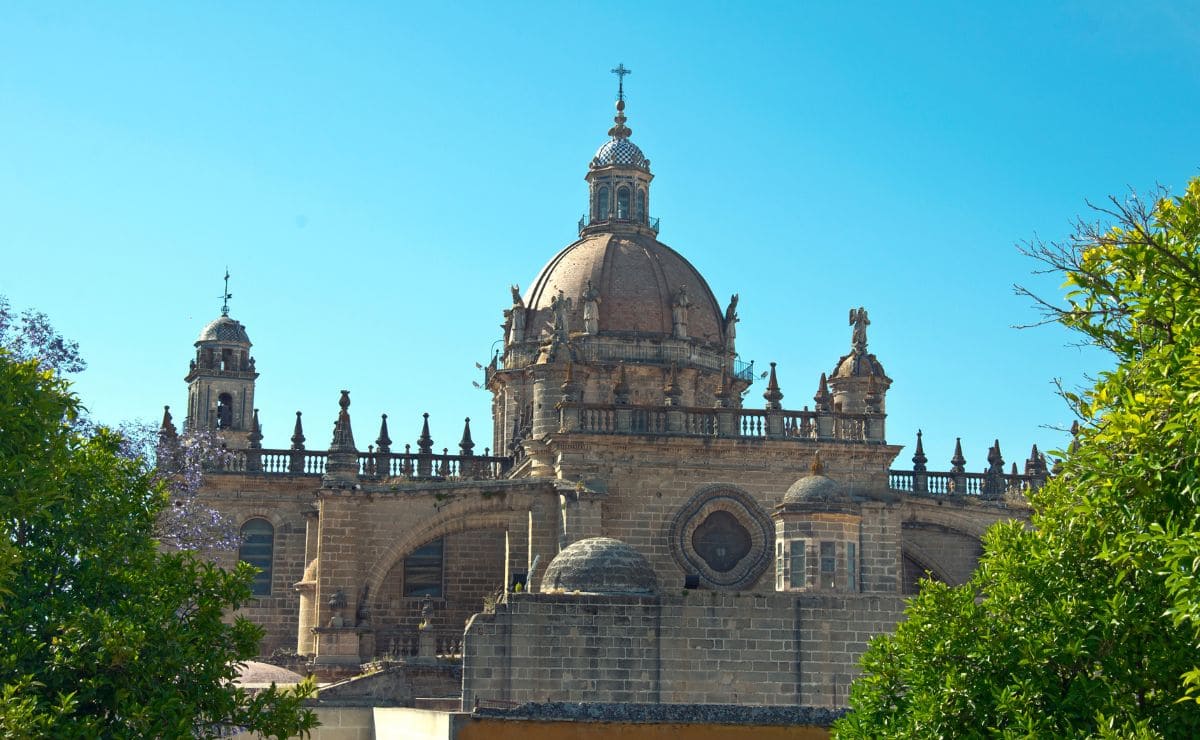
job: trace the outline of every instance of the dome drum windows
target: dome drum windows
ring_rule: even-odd
[[[238,555],[239,561],[245,562],[257,568],[259,572],[255,575],[251,585],[251,593],[255,596],[267,596],[271,595],[273,555],[273,527],[267,520],[260,518],[253,518],[243,524],[240,531],[241,539]]]
[[[617,189],[617,210],[616,217],[621,220],[630,220],[630,191],[628,187],[622,186]]]

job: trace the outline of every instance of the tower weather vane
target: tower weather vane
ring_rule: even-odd
[[[228,289],[230,274],[227,267],[224,277],[224,290],[222,298],[223,299],[222,314],[224,316],[228,316],[229,312],[229,308],[228,301],[232,296]]]
[[[624,67],[623,63],[619,63],[617,67],[611,70],[611,73],[616,74],[619,79],[619,100],[623,100],[623,80],[624,76],[631,74],[631,70]]]

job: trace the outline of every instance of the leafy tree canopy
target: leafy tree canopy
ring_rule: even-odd
[[[241,618],[226,624],[222,616],[250,598],[251,569],[244,565],[229,573],[185,552],[161,552],[154,531],[168,496],[164,483],[140,460],[120,454],[124,439],[106,428],[85,430],[73,422],[80,409],[66,382],[34,360],[21,360],[0,348],[0,737],[204,737],[244,726],[271,736],[293,735],[313,727],[316,718],[300,704],[313,688],[306,683],[297,690],[268,690],[253,696],[233,684],[240,662],[256,656],[261,629]]]
[[[1065,276],[1066,306],[1042,302],[1051,317],[1112,352],[1116,368],[1100,374],[1089,391],[1065,394],[1084,423],[1057,476],[1032,497],[1033,528],[1014,522],[999,525],[986,534],[980,566],[970,582],[956,589],[927,581],[894,635],[875,639],[861,661],[864,672],[851,688],[851,711],[835,728],[839,737],[1078,736],[1200,737],[1200,355],[1200,177],[1189,184],[1183,196],[1146,203],[1134,196],[1096,209],[1107,225],[1081,222],[1067,243],[1027,245],[1029,253]]]

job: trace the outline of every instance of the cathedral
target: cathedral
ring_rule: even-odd
[[[960,584],[975,567],[982,533],[995,521],[1028,515],[1024,492],[1046,480],[1045,458],[1034,448],[1022,471],[1006,469],[997,443],[984,473],[966,473],[959,450],[948,471],[929,471],[919,435],[910,464],[896,465],[901,446],[887,441],[887,396],[894,383],[869,345],[869,313],[851,308],[845,349],[830,348],[830,371],[810,380],[816,395],[787,406],[772,363],[762,392],[737,350],[738,294],[721,301],[686,256],[658,240],[650,161],[631,138],[622,85],[613,125],[586,167],[588,207],[576,240],[550,257],[523,290],[514,285],[505,301],[502,346],[483,372],[492,398],[490,454],[478,454],[469,420],[454,448],[434,446],[427,419],[420,438],[404,444],[390,439],[387,416],[369,422],[352,414],[350,392],[341,391],[332,440],[308,436],[297,411],[289,449],[264,449],[253,395],[259,378],[247,329],[225,311],[201,330],[188,374],[186,429],[213,429],[231,453],[206,479],[203,497],[239,527],[242,545],[221,558],[259,567],[252,601],[239,612],[264,627],[263,655],[284,654],[322,678],[406,673],[388,701],[403,704],[421,696],[461,697],[461,706],[550,701],[841,707],[869,637],[893,628],[922,577]],[[163,431],[175,432],[168,411]]]

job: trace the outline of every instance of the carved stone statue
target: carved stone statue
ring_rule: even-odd
[[[862,306],[858,308],[850,310],[849,317],[849,324],[854,327],[852,337],[852,349],[857,352],[866,352],[867,342],[866,328],[870,323],[867,312]]]
[[[370,617],[370,612],[368,604],[369,590],[369,584],[365,584],[360,595],[356,608],[356,626],[363,627],[369,625]]]
[[[572,305],[572,299],[565,297],[561,290],[558,295],[551,298],[551,307],[553,319],[552,329],[554,340],[566,343],[569,338],[569,318],[568,314]]]
[[[692,304],[686,289],[686,285],[681,285],[674,298],[672,306],[673,336],[680,339],[686,339],[688,336],[688,309]]]
[[[588,334],[594,334],[598,333],[598,317],[600,297],[599,292],[594,288],[590,278],[581,297],[582,301],[584,332]]]
[[[420,610],[422,621],[420,625],[421,630],[430,627],[434,612],[433,600],[430,595],[426,594],[422,600]]]
[[[514,303],[511,308],[504,311],[508,330],[507,335],[507,344],[511,345],[522,340],[524,335],[526,320],[526,308],[517,285],[510,286]]]
[[[724,323],[724,327],[726,342],[726,351],[731,354],[735,352],[736,324],[740,320],[737,314],[737,307],[739,299],[739,294],[733,294],[729,304],[725,312]]]

